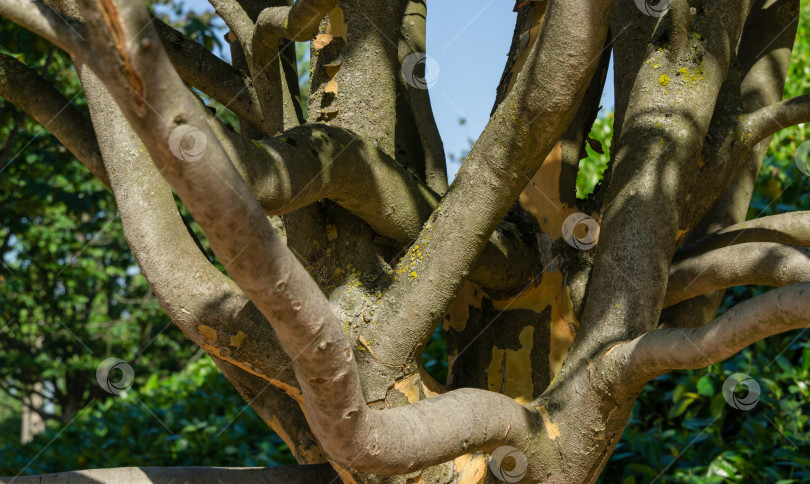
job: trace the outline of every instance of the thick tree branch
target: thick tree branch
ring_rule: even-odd
[[[737,244],[761,242],[769,242],[799,246],[803,247],[810,246],[810,211],[799,211],[786,213],[754,219],[732,225],[707,235],[680,249],[675,255],[675,260],[683,260],[705,252]]]
[[[189,339],[213,355],[225,359],[297,396],[299,392],[288,360],[280,348],[276,337],[264,318],[235,284],[213,266],[199,249],[189,233],[177,209],[169,185],[160,177],[143,145],[104,87],[86,66],[76,64],[84,88],[115,198],[126,238],[134,256],[164,310]]]
[[[701,217],[720,195],[715,185],[699,191],[694,187],[697,178],[701,184],[710,177],[722,178],[729,184],[734,172],[729,165],[713,166],[696,175],[701,149],[701,141],[705,139],[715,116],[718,96],[728,75],[729,66],[751,5],[750,1],[741,4],[736,0],[720,0],[701,12],[698,34],[690,39],[690,48],[698,53],[684,63],[669,62],[664,48],[665,37],[653,38],[653,48],[647,49],[647,60],[641,63],[632,91],[632,101],[627,104],[621,136],[611,151],[616,153],[601,222],[601,228],[580,329],[589,338],[577,338],[568,359],[575,362],[593,355],[607,344],[642,334],[657,326],[666,291],[670,263],[676,247],[679,229],[692,228],[692,219]],[[679,79],[680,71],[691,72],[695,69],[701,72],[700,83],[681,87],[688,79]],[[671,109],[661,111],[661,101],[666,98]],[[625,3],[625,8],[633,8],[632,3]]]
[[[396,340],[412,342],[418,346],[427,341],[439,319],[443,316],[493,231],[569,124],[592,77],[605,41],[612,0],[577,1],[550,4],[546,13],[545,25],[514,88],[497,109],[439,207],[434,212],[414,244],[425,255],[424,260],[400,272],[391,290],[395,295],[396,305],[385,309],[385,323],[393,334],[403,335]]]
[[[747,346],[769,336],[790,330],[810,326],[810,283],[805,282],[774,290],[746,301],[734,307],[710,323],[698,328],[657,329],[643,335],[630,342],[622,344],[612,350],[627,358],[628,367],[635,371],[642,369],[645,377],[649,379],[671,370],[704,368],[732,356]]]
[[[740,285],[756,284],[780,287],[799,282],[810,281],[810,250],[803,248],[775,243],[759,242],[757,243],[744,243],[717,249],[674,263],[671,267],[664,307],[668,307],[684,300],[714,291]]]
[[[803,95],[763,107],[744,117],[741,122],[742,129],[750,135],[749,144],[753,145],[782,129],[810,121],[810,95]]]
[[[264,125],[260,106],[255,89],[250,79],[212,53],[204,47],[158,19],[154,19],[153,23],[156,27],[169,58],[182,79],[219,102],[239,116],[259,128],[267,135],[271,134]]]
[[[798,4],[791,0],[783,0],[775,3],[758,0],[746,23],[738,50],[738,57],[743,70],[741,82],[739,88],[743,110],[749,112],[779,102],[782,97],[797,27]],[[735,231],[733,236],[716,244],[709,242],[706,248],[701,249],[700,238],[708,236],[710,241],[715,237],[711,235],[719,230],[745,221],[749,206],[770,141],[767,137],[745,155],[745,160],[728,189],[689,235],[685,242],[686,246],[675,254],[676,261],[703,251],[721,247],[737,242],[777,242],[795,245],[809,244],[782,238],[771,240],[767,237],[745,231]],[[664,310],[660,318],[671,327],[690,327],[699,326],[713,320],[722,301],[724,291],[720,290],[685,301]],[[786,9],[795,9],[795,16],[785,15]]]
[[[81,162],[101,181],[109,188],[110,184],[106,174],[96,138],[90,121],[57,90],[45,79],[24,64],[5,54],[0,53],[0,96],[14,104],[44,126],[49,131]]]
[[[81,0],[82,14],[90,26],[93,46],[102,60],[100,74],[155,161],[203,229],[217,255],[223,260],[230,274],[271,323],[286,353],[292,356],[296,376],[302,388],[308,421],[325,450],[337,461],[360,471],[384,473],[405,473],[448,460],[464,453],[507,442],[523,447],[536,416],[509,398],[488,391],[460,390],[404,407],[383,411],[370,410],[363,399],[357,367],[340,321],[335,316],[319,288],[278,236],[206,122],[203,110],[173,71],[159,44],[144,7],[135,0],[105,2],[101,7],[92,0]],[[172,131],[194,127],[206,141],[205,151],[198,160],[179,159],[173,151]],[[138,32],[138,41],[131,39]]]
[[[405,89],[408,101],[424,153],[425,181],[428,186],[440,195],[444,194],[448,187],[447,168],[443,143],[437,127],[430,100],[429,89],[425,86],[415,87],[405,79],[400,68],[399,86]],[[398,54],[400,66],[404,64],[410,56],[424,54],[426,50],[426,30],[427,2],[410,0],[400,4],[404,6],[401,29],[398,45]]]
[[[403,244],[412,242],[418,235],[427,219],[439,203],[440,197],[411,173],[377,147],[348,130],[324,125],[309,125],[291,129],[278,136],[254,144],[224,127],[212,116],[208,116],[209,123],[239,172],[253,192],[267,215],[285,215],[328,197],[367,223],[375,232]],[[536,273],[534,246],[526,243],[514,234],[514,228],[507,223],[502,223],[490,239],[469,277],[488,290],[501,293],[518,290]]]
[[[250,81],[233,68],[206,49],[158,19],[153,19],[167,52],[181,77],[190,84],[198,88],[235,112],[238,116],[246,119],[258,126],[263,128],[263,119],[255,91]],[[76,19],[62,15],[51,7],[35,0],[9,0],[0,5],[0,14],[67,51],[81,62],[91,66],[95,60],[88,48],[86,40],[88,35],[84,24]]]
[[[271,7],[262,11],[256,23],[256,35],[272,37],[278,37],[301,42],[309,41],[317,34],[319,25],[324,16],[338,4],[338,0],[298,0],[290,7]]]
[[[271,482],[281,482],[293,484],[302,484],[316,482],[331,482],[337,479],[334,469],[326,464],[306,466],[287,466],[256,468],[190,467],[131,467],[83,470],[41,475],[0,477],[0,484],[95,484],[101,482],[124,482],[132,484],[168,484],[180,482],[216,482],[224,484],[257,484]]]
[[[254,30],[254,23],[241,4],[236,0],[209,0],[209,2],[214,8],[217,14],[221,17],[232,33],[236,36],[246,53],[248,53],[250,48],[250,39],[252,38]]]
[[[53,8],[37,0],[4,0],[0,7],[0,14],[15,23],[46,39],[86,63],[92,54],[86,41],[86,32],[82,24],[74,19],[64,16]]]

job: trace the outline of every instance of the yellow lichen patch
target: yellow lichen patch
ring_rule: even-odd
[[[471,306],[480,309],[483,293],[477,285],[469,281],[465,281],[461,289],[451,305],[443,321],[443,329],[446,331],[451,328],[457,332],[464,332],[467,322],[469,318],[469,307]]]
[[[234,335],[230,336],[230,346],[234,346],[238,349],[247,337],[247,334],[240,330],[239,330],[236,335]]]
[[[541,417],[543,421],[548,435],[551,440],[554,440],[560,436],[560,432],[559,427],[556,423],[551,422],[549,414],[547,409],[544,405],[536,408]]]
[[[579,211],[574,207],[570,208],[560,201],[559,184],[559,179],[562,169],[562,144],[558,141],[531,180],[520,194],[520,201],[523,207],[535,217],[543,231],[555,240],[561,237],[563,223],[568,216]]]
[[[531,351],[533,347],[534,326],[526,326],[521,332],[519,336],[521,348],[517,350],[507,349],[503,350],[493,346],[492,351],[492,358],[490,366],[487,370],[489,390],[502,393],[514,399],[519,403],[524,404],[532,400],[533,396],[531,361]]]
[[[487,464],[485,453],[478,453],[473,455],[467,454],[459,457],[454,460],[454,466],[459,475],[458,484],[479,484],[484,482],[484,478],[486,474]]]
[[[693,71],[690,72],[686,67],[681,67],[678,72],[680,75],[684,83],[691,86],[697,85],[701,81],[704,79],[702,67],[699,67]]]
[[[394,388],[401,393],[406,396],[409,403],[417,403],[420,399],[420,374],[416,372],[398,381],[394,384]]]
[[[659,78],[658,83],[662,86],[667,87],[670,81],[670,77],[667,74],[662,74]]]
[[[217,331],[213,328],[209,326],[205,325],[198,325],[197,328],[203,336],[205,340],[209,343],[215,343],[217,340]]]
[[[338,234],[336,226],[332,224],[327,224],[326,227],[326,233],[328,241],[333,241],[337,239],[338,238]]]

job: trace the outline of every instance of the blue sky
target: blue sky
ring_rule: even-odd
[[[430,89],[433,110],[443,139],[446,153],[459,155],[469,147],[469,139],[477,139],[486,124],[495,98],[495,90],[500,79],[514,28],[516,14],[512,12],[513,2],[506,0],[467,0],[463,2],[451,2],[443,0],[429,3],[427,21],[427,52],[437,63],[428,65],[438,66],[438,76],[435,83]],[[610,72],[602,104],[610,110],[613,105],[612,72]],[[188,7],[196,11],[213,11],[207,0],[187,0]],[[448,169],[452,177],[459,167],[459,163],[448,163]],[[459,124],[459,118],[467,119],[464,125]],[[427,78],[432,79],[435,74],[429,72]]]

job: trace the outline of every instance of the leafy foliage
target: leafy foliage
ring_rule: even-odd
[[[0,475],[33,474],[88,468],[102,468],[139,465],[164,466],[259,466],[296,463],[287,447],[244,402],[210,359],[205,356],[166,378],[160,378],[158,374],[145,372],[146,378],[130,390],[115,397],[95,401],[77,413],[69,425],[52,424],[31,443],[21,446],[18,441],[4,439],[0,446]]]
[[[40,384],[47,400],[42,415],[66,421],[89,400],[106,395],[94,380],[98,363],[111,354],[131,362],[136,368],[166,374],[177,370],[192,353],[179,331],[173,328],[138,270],[123,236],[112,194],[40,125],[5,101],[0,101],[0,137],[6,141],[2,148],[0,182],[4,196],[0,208],[0,282],[0,300],[7,301],[0,310],[0,330],[3,334],[0,355],[0,388],[7,398],[23,399]],[[41,72],[83,111],[85,107],[81,87],[67,55],[38,41],[33,35],[4,21],[0,25],[0,48]]]

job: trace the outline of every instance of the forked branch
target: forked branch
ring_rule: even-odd
[[[89,26],[92,44],[99,57],[98,72],[151,154],[153,160],[197,220],[232,277],[268,319],[287,354],[291,356],[313,432],[332,458],[357,470],[390,474],[406,473],[505,442],[522,448],[536,419],[532,412],[505,396],[482,390],[458,390],[429,400],[383,412],[368,409],[361,390],[357,366],[343,328],[320,289],[275,232],[262,209],[208,126],[202,107],[179,79],[161,48],[144,7],[136,0],[107,1],[100,5],[93,0],[81,0],[82,13]],[[204,152],[178,152],[178,129],[187,134],[194,130],[192,146],[204,142]]]

